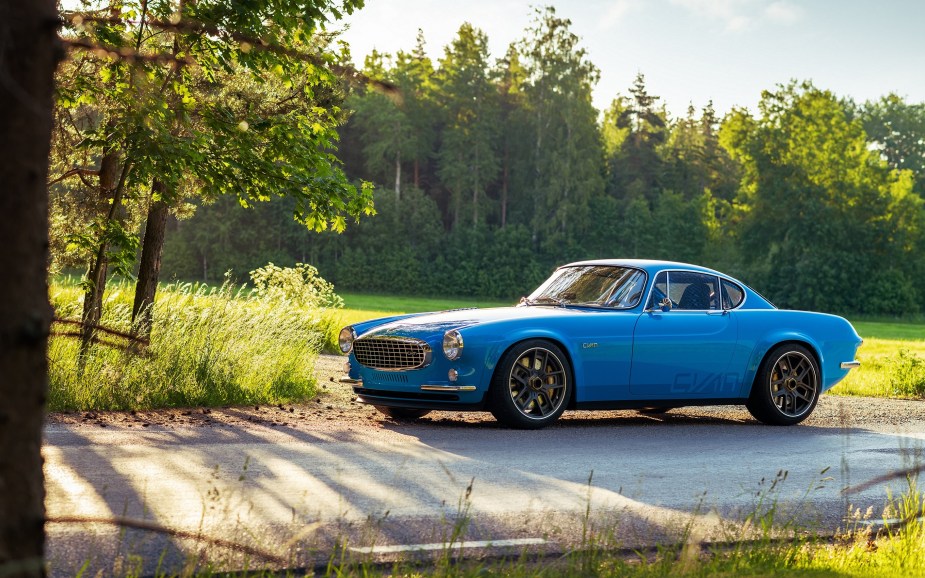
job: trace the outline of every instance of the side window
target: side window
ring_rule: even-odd
[[[646,306],[646,309],[656,309],[659,307],[659,303],[668,295],[668,278],[667,273],[663,271],[657,275],[653,283],[653,287],[651,292],[649,301]]]
[[[719,285],[717,276],[702,273],[686,272],[669,272],[669,294],[676,309],[683,310],[715,310],[720,308]]]
[[[739,306],[744,299],[744,290],[736,284],[726,280],[722,280],[723,300],[723,309],[733,309]]]

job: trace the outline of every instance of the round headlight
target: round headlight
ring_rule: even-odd
[[[461,356],[464,345],[462,335],[456,330],[446,331],[443,340],[443,351],[448,360],[456,360]]]
[[[348,353],[352,350],[353,342],[356,338],[356,331],[350,326],[349,326],[342,329],[338,338],[340,350],[344,353]]]

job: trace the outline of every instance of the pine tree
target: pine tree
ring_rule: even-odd
[[[536,10],[534,21],[520,47],[526,78],[524,85],[525,105],[532,134],[532,178],[527,181],[529,197],[518,201],[532,203],[531,228],[535,239],[544,241],[562,257],[567,256],[589,218],[589,199],[603,193],[603,156],[596,112],[591,101],[591,91],[599,76],[599,71],[587,58],[586,50],[579,46],[579,39],[570,29],[571,21],[557,17],[554,7]]]
[[[459,226],[464,206],[468,206],[473,227],[485,220],[488,185],[497,178],[501,165],[498,154],[500,113],[500,104],[497,90],[489,78],[487,36],[469,24],[463,24],[454,40],[446,49],[436,76],[437,91],[444,117],[440,149],[438,153],[439,163],[438,174],[443,184],[450,192],[453,229]]]

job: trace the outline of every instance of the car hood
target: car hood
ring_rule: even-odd
[[[550,318],[588,314],[589,310],[578,308],[547,306],[523,306],[521,307],[506,307],[483,309],[465,309],[423,314],[401,319],[378,326],[362,334],[360,338],[371,336],[392,336],[413,337],[427,341],[439,340],[447,330],[459,329],[477,324],[492,323],[524,319]]]

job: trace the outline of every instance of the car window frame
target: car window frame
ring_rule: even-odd
[[[644,312],[653,311],[662,311],[657,307],[650,309],[647,305],[651,298],[658,277],[662,272],[666,273],[668,286],[670,291],[670,277],[671,273],[689,273],[715,277],[717,280],[720,290],[719,300],[722,305],[722,282],[727,281],[738,287],[742,291],[743,297],[741,301],[736,307],[730,308],[721,307],[716,309],[679,309],[672,307],[671,311],[699,312],[720,311],[734,311],[742,308],[748,299],[748,292],[743,284],[721,274],[714,272],[699,271],[690,269],[673,268],[659,269],[651,276],[653,281],[650,287],[645,300],[643,308]]]

